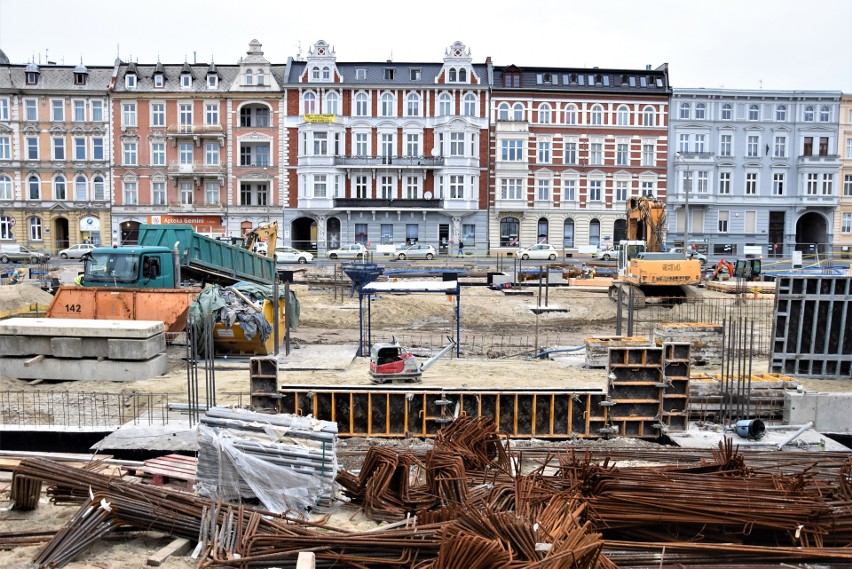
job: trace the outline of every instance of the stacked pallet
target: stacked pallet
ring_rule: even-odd
[[[258,499],[267,510],[275,512],[307,512],[318,508],[334,497],[334,481],[338,467],[336,454],[337,438],[337,424],[294,415],[260,413],[239,409],[215,407],[207,411],[199,427],[199,449],[197,475],[197,490],[200,495],[222,501],[235,502]]]

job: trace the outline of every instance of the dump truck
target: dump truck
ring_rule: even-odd
[[[701,265],[698,260],[688,259],[684,253],[668,253],[662,251],[666,218],[665,205],[653,196],[630,197],[627,204],[627,240],[620,241],[618,251],[618,278],[614,280],[609,292],[611,299],[617,300],[619,288],[626,293],[632,288],[634,295],[634,306],[641,309],[648,302],[660,302],[669,303],[690,294],[689,286],[701,283]],[[628,295],[624,293],[623,298],[627,299]]]
[[[84,271],[78,286],[63,286],[58,289],[47,313],[49,317],[60,318],[136,320],[160,320],[165,323],[167,332],[179,332],[185,329],[188,309],[206,284],[229,286],[242,281],[269,286],[273,285],[277,276],[273,259],[255,254],[248,250],[196,233],[190,225],[142,225],[139,231],[138,244],[96,248],[84,258]]]

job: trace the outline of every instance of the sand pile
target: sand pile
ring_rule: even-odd
[[[5,314],[31,310],[30,306],[37,305],[33,310],[45,311],[53,300],[53,296],[36,285],[27,283],[19,283],[17,284],[0,286],[0,314]]]

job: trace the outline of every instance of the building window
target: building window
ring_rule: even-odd
[[[151,109],[151,127],[165,127],[165,103],[151,103],[150,107]]]
[[[706,117],[706,107],[704,103],[697,103],[695,109],[695,118],[698,120],[704,120]]]
[[[219,194],[219,182],[214,180],[209,180],[205,182],[205,193],[204,197],[206,205],[217,205],[220,203]]]
[[[727,171],[723,171],[719,173],[719,195],[731,195],[731,172]]]
[[[722,106],[721,111],[721,120],[729,121],[733,119],[733,108],[731,104],[727,103]]]
[[[500,121],[509,121],[509,111],[510,109],[509,104],[504,102],[499,105],[498,109],[497,120]]]
[[[599,142],[595,142],[590,144],[590,165],[603,165],[603,144]]]
[[[819,156],[828,156],[829,137],[820,137],[819,142]]]
[[[125,76],[125,87],[128,89],[136,89],[137,79],[136,75],[131,73]]]
[[[588,201],[593,202],[601,202],[601,192],[602,182],[599,180],[589,180]]]
[[[525,112],[523,104],[519,103],[515,103],[513,106],[513,116],[512,120],[517,121],[525,121]]]
[[[519,200],[523,198],[523,179],[518,178],[501,179],[501,200]]]
[[[318,156],[324,156],[328,154],[328,133],[324,132],[313,132],[313,155]]]
[[[13,200],[13,188],[12,181],[10,177],[5,175],[0,175],[0,200]],[[64,178],[60,177],[63,181],[64,183]]]
[[[452,132],[454,133],[450,133],[450,145],[449,156],[464,156],[464,133]]]
[[[161,206],[166,205],[166,186],[165,182],[160,181],[152,182],[152,196],[151,200],[153,205],[159,205]]]
[[[775,120],[780,122],[787,121],[787,109],[785,105],[777,105],[775,112]]]
[[[691,104],[687,102],[681,102],[679,110],[679,119],[690,119],[691,115]]]
[[[728,227],[729,211],[723,210],[718,212],[718,233],[728,233]]]
[[[598,105],[594,105],[591,110],[590,115],[590,125],[603,125],[603,110],[602,106]]]
[[[550,179],[538,179],[537,182],[537,190],[536,199],[541,202],[549,202],[551,193],[550,183]]]
[[[822,173],[822,195],[829,196],[833,195],[833,187],[834,173]]]
[[[205,103],[205,125],[219,125],[219,103]]]
[[[327,198],[327,175],[323,174],[318,174],[313,176],[313,198]]]
[[[818,174],[814,173],[808,173],[806,179],[806,194],[810,196],[815,196],[818,192]]]
[[[38,120],[38,116],[37,101],[34,99],[24,99],[24,115],[25,121],[34,122]]]
[[[324,112],[327,114],[336,115],[339,113],[339,97],[337,93],[332,92],[326,95],[326,104]]]
[[[219,144],[216,142],[209,142],[205,144],[205,164],[210,165],[219,165]]]
[[[841,232],[844,234],[852,234],[852,212],[843,212],[842,216],[841,227]]]
[[[365,133],[355,133],[355,156],[365,157],[369,155],[368,144],[368,135]]]
[[[193,143],[180,143],[178,146],[178,153],[179,163],[183,165],[189,165],[193,163]]]
[[[29,236],[30,240],[35,241],[39,241],[43,240],[42,223],[41,218],[33,216],[29,218]]]
[[[539,106],[538,113],[538,124],[549,124],[552,122],[551,117],[551,106],[547,104],[543,104]]]
[[[133,127],[137,126],[137,107],[135,102],[126,102],[122,104],[122,125],[128,127]]]
[[[540,141],[538,144],[538,155],[537,162],[543,164],[547,164],[551,163],[551,141]]]
[[[137,143],[133,142],[125,142],[123,145],[123,165],[137,165]]]
[[[464,176],[460,175],[451,175],[449,178],[450,199],[464,199]]]
[[[104,138],[92,138],[92,160],[97,160],[101,161],[104,160]]]
[[[451,115],[451,99],[450,95],[446,93],[442,93],[438,99],[438,115],[440,116]]]
[[[52,160],[65,160],[65,138],[52,138]]]
[[[815,118],[815,111],[813,106],[806,106],[804,110],[804,121],[807,122],[813,122]]]
[[[589,240],[588,244],[597,246],[600,244],[601,230],[600,221],[597,219],[592,219],[589,223]]]
[[[786,150],[786,144],[787,140],[786,136],[775,136],[774,141],[774,158],[786,158],[787,155]]]
[[[514,217],[505,217],[500,220],[500,246],[502,247],[519,245],[518,237],[519,233],[519,220]]]
[[[773,174],[773,195],[784,195],[785,178],[785,174],[777,172]]]
[[[523,140],[501,140],[501,161],[524,161],[523,150]]]
[[[137,183],[134,181],[123,181],[123,200],[125,205],[138,205],[138,192]]]
[[[63,201],[67,200],[67,185],[66,179],[63,175],[58,175],[53,181],[53,199],[59,201]]]
[[[650,106],[646,106],[643,110],[643,126],[656,126],[655,113],[654,108]]]
[[[188,89],[192,87],[192,77],[189,73],[185,73],[181,75],[181,88]],[[259,74],[259,78],[258,85],[262,84],[261,78]]]
[[[564,147],[564,163],[574,165],[572,164],[577,164],[577,143],[574,141],[566,141]]]
[[[625,180],[617,180],[615,183],[615,202],[626,202],[627,200],[629,189],[629,182]]]
[[[313,92],[309,92],[304,94],[303,99],[303,114],[314,114],[317,112],[316,105],[316,96]]]
[[[707,194],[709,190],[709,175],[707,171],[695,171],[696,181],[696,192],[700,194]]]
[[[748,121],[756,121],[760,120],[760,115],[759,106],[755,104],[749,106],[748,117]]]
[[[88,188],[87,179],[82,175],[78,175],[74,181],[74,190],[75,200],[80,201],[86,201],[88,198]]]
[[[804,137],[803,142],[803,156],[811,156],[813,153],[813,137]]]
[[[86,160],[86,139],[83,137],[76,137],[73,139],[74,151],[74,160],[78,161],[82,161]]]
[[[848,197],[852,197],[852,174],[846,174],[844,177],[844,188],[843,192],[844,196]]]
[[[163,88],[164,86],[164,76],[162,73],[158,73],[153,76],[153,81],[155,89],[156,88]]]
[[[746,157],[759,157],[759,136],[755,135],[748,135],[747,138],[747,148]]]
[[[358,116],[364,117],[368,116],[368,96],[364,93],[358,93],[355,98],[355,115]]]
[[[573,125],[577,124],[577,107],[572,104],[566,107],[565,112],[565,123],[569,125]]]
[[[0,239],[5,240],[14,240],[13,226],[14,228],[14,218],[4,215],[0,217]]]
[[[471,94],[464,95],[463,104],[463,112],[464,116],[474,117],[477,116],[476,107],[476,99],[475,95]]]
[[[705,148],[706,134],[695,134],[695,145],[694,149],[696,153],[702,154],[705,152]]]
[[[368,228],[368,224],[356,223],[354,229],[354,238],[355,242],[365,245],[369,242]]]
[[[208,89],[216,89],[218,86],[218,76],[211,73],[206,76],[206,83]]]
[[[627,143],[618,143],[616,146],[616,165],[625,166],[629,164],[628,156],[629,154],[629,147]]]
[[[103,122],[103,102],[99,100],[94,100],[90,102],[91,108],[91,117],[92,121],[97,122]]]
[[[732,156],[732,134],[720,134],[720,156],[728,157]]]
[[[179,123],[181,127],[190,127],[193,123],[193,119],[192,104],[179,104],[178,107],[179,119]],[[192,132],[192,128],[182,128],[181,131],[184,132]]]
[[[678,137],[678,152],[682,154],[689,153],[690,151],[689,144],[691,135],[687,133],[681,133]]]
[[[649,180],[640,181],[640,191],[642,196],[653,197],[655,193],[654,188],[654,182]]]
[[[368,178],[365,176],[355,176],[355,197],[359,199],[365,199],[369,197],[368,190]]]
[[[747,172],[745,179],[745,195],[756,195],[757,193],[758,174],[755,172]]]
[[[73,122],[84,122],[86,119],[86,115],[85,100],[73,100]]]
[[[28,137],[25,139],[26,151],[26,160],[39,160],[39,153],[38,138],[34,137]]]
[[[572,178],[568,179],[563,179],[562,198],[562,202],[574,202],[576,199],[576,192],[577,180]]]
[[[417,176],[407,176],[405,180],[405,199],[420,199],[422,195],[421,186],[421,179]]]
[[[5,160],[11,160],[11,146],[10,137],[6,136],[0,136],[0,161]]]
[[[99,201],[104,201],[106,197],[105,192],[105,187],[104,178],[98,175],[93,178],[93,186],[94,200]]]
[[[826,105],[824,105],[820,108],[819,119],[820,122],[829,122],[830,118],[830,108]]]
[[[9,98],[0,98],[0,121],[9,121]]]
[[[420,147],[420,135],[416,133],[407,133],[406,136],[406,156],[411,157],[417,157],[421,156]]]
[[[629,108],[625,105],[620,105],[617,110],[617,114],[616,121],[618,126],[629,126]]]
[[[655,166],[656,162],[655,155],[656,155],[655,148],[655,144],[642,144],[642,166]]]
[[[391,133],[382,133],[381,136],[381,148],[381,156],[386,159],[385,163],[390,163],[390,159],[394,156],[395,152],[394,151],[395,144],[394,143],[394,135]]]
[[[383,93],[381,96],[381,116],[386,117],[390,117],[395,116],[394,101],[394,96],[390,93]]]
[[[51,99],[51,121],[56,122],[60,122],[64,121],[64,101],[60,99]]]
[[[181,181],[179,184],[179,199],[181,205],[190,205],[194,203],[194,183],[191,181]]]

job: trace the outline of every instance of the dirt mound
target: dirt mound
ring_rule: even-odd
[[[53,300],[53,296],[36,285],[25,283],[0,286],[0,314],[10,312],[21,310],[27,311],[31,305],[38,305],[38,310],[44,311]]]

